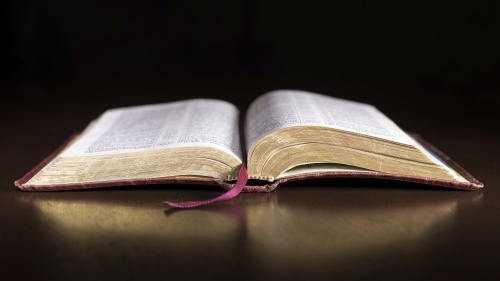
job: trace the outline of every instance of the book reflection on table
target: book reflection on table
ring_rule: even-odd
[[[138,245],[146,244],[158,250],[164,249],[174,253],[200,253],[204,251],[225,251],[242,253],[264,264],[274,264],[283,259],[291,264],[316,263],[353,258],[364,254],[391,251],[391,246],[396,244],[409,251],[434,231],[445,229],[451,225],[459,209],[480,202],[482,198],[482,192],[440,192],[432,197],[415,197],[415,193],[402,188],[383,192],[385,198],[383,202],[378,202],[380,189],[358,188],[351,190],[343,189],[333,193],[329,188],[299,189],[294,190],[264,194],[244,194],[234,200],[233,204],[220,204],[192,210],[170,210],[165,212],[163,206],[146,203],[142,204],[131,199],[117,203],[111,192],[107,192],[99,199],[86,197],[86,193],[43,194],[35,193],[22,193],[22,202],[35,208],[43,224],[40,231],[46,232],[58,250],[76,254],[81,247],[92,248],[105,246],[112,241],[119,244]],[[298,202],[300,196],[307,197],[310,206]],[[372,196],[357,196],[361,192]]]

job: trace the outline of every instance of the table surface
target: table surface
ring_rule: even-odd
[[[86,101],[77,95],[55,103],[39,92],[59,91],[68,92],[68,88],[45,84],[31,87],[11,85],[7,90],[14,102],[4,108],[1,115],[6,134],[1,136],[0,229],[0,266],[2,275],[25,279],[55,280],[62,279],[187,279],[196,278],[223,280],[253,279],[257,280],[318,278],[413,280],[436,279],[495,279],[500,277],[500,205],[498,127],[493,118],[500,107],[496,104],[464,98],[453,102],[453,106],[447,106],[445,95],[433,105],[420,101],[409,107],[407,101],[400,107],[393,106],[397,102],[386,97],[377,101],[377,106],[406,129],[419,132],[428,140],[449,155],[486,185],[479,191],[459,191],[416,184],[381,180],[354,179],[333,179],[285,184],[273,192],[264,194],[242,194],[230,201],[188,210],[169,209],[160,203],[164,200],[193,200],[210,198],[222,193],[217,187],[179,185],[141,186],[65,192],[20,192],[12,184],[59,145],[72,132],[80,130],[104,108],[113,107],[117,100],[102,98],[98,102]],[[122,99],[120,106],[137,101],[146,103],[155,100],[152,95],[142,100],[136,97]],[[190,96],[183,92],[176,96],[167,96],[166,101]],[[104,92],[112,88],[92,86]],[[28,102],[19,97],[31,94]],[[242,104],[249,101],[243,97]]]

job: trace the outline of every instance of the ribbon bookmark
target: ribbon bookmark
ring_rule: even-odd
[[[215,198],[206,200],[198,201],[192,201],[176,203],[174,202],[164,201],[163,204],[171,207],[178,208],[191,208],[195,207],[209,204],[220,201],[224,201],[229,200],[235,197],[242,191],[245,186],[248,179],[248,175],[246,167],[243,162],[239,171],[237,181],[233,188],[221,195]]]

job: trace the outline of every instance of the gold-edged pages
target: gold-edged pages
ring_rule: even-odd
[[[245,139],[249,177],[271,181],[279,178],[314,171],[333,171],[340,170],[375,171],[458,181],[467,181],[429,153],[373,106],[302,91],[290,90],[279,90],[262,95],[251,104],[245,117]],[[174,177],[209,177],[219,179],[234,179],[243,159],[243,150],[240,146],[238,122],[239,112],[235,106],[224,101],[205,99],[195,99],[170,103],[130,107],[108,110],[98,119],[74,142],[27,183],[31,185],[64,184],[143,178]]]

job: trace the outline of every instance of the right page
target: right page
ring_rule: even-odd
[[[276,90],[263,95],[253,102],[249,108],[247,115],[246,131],[247,151],[250,151],[250,147],[260,138],[275,130],[287,127],[300,125],[323,126],[335,128],[385,139],[405,144],[412,144],[416,143],[391,120],[371,105],[322,95],[298,90]]]
[[[386,116],[371,105],[298,90],[280,90],[266,93],[251,104],[247,112],[245,128],[248,157],[248,165],[250,176],[271,181],[280,177],[316,171],[356,169],[360,171],[376,171],[461,181],[465,180],[445,164],[424,149]],[[333,163],[342,165],[324,165]]]

